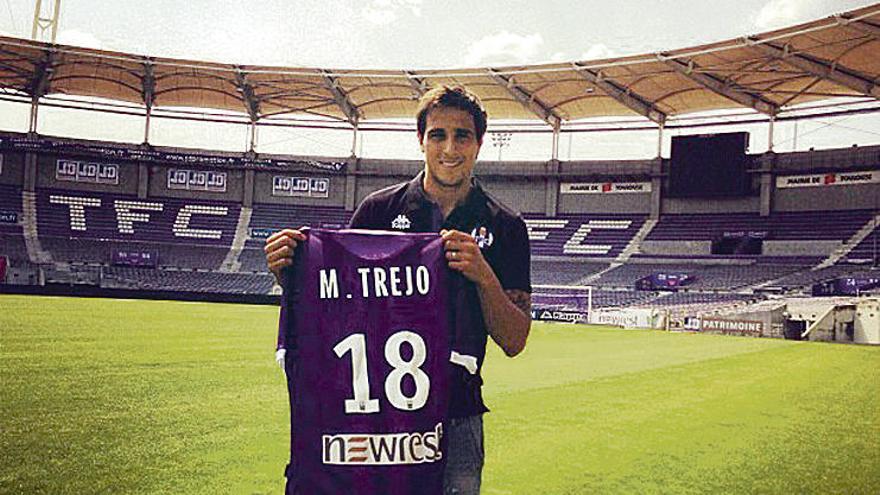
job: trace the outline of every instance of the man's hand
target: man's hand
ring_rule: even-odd
[[[449,268],[460,272],[467,278],[479,286],[484,287],[496,282],[496,277],[491,267],[485,259],[475,239],[471,235],[455,230],[441,230],[440,234],[444,242],[444,247]],[[481,235],[486,235],[485,227],[481,227]]]
[[[291,229],[283,229],[272,234],[266,241],[264,248],[268,268],[280,286],[282,283],[282,278],[281,273],[284,268],[291,265],[293,261],[294,250],[299,242],[303,242],[307,239],[306,235],[299,230]]]

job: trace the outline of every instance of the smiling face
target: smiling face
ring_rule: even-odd
[[[469,112],[456,108],[439,106],[431,109],[427,115],[424,133],[419,136],[421,148],[425,156],[425,188],[429,193],[433,190],[441,190],[446,192],[461,191],[463,195],[469,189],[470,179],[481,145],[481,139],[478,138],[473,117]]]

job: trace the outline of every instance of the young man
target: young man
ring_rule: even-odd
[[[465,321],[478,362],[477,373],[457,369],[447,432],[449,443],[444,489],[449,494],[479,494],[483,456],[482,413],[489,411],[482,402],[479,369],[482,364],[488,334],[510,358],[524,350],[531,323],[530,254],[526,227],[523,219],[486,193],[472,175],[486,129],[486,114],[477,97],[463,88],[442,86],[427,92],[420,100],[417,116],[418,137],[425,160],[425,168],[411,181],[377,191],[365,198],[351,219],[350,228],[442,233],[449,268],[459,272],[470,281],[461,297],[465,311]],[[270,271],[281,281],[281,271],[292,263],[292,254],[298,242],[306,242],[306,236],[298,230],[286,229],[275,233],[266,241],[265,252]]]

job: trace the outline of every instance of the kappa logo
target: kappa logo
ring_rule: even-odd
[[[393,229],[402,230],[408,230],[411,226],[411,222],[404,214],[400,214],[392,221],[391,226]]]
[[[490,232],[484,227],[475,227],[471,233],[472,236],[475,240],[480,248],[483,249],[487,248],[493,244],[494,240],[494,235]]]

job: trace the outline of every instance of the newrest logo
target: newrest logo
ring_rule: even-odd
[[[322,440],[322,456],[324,464],[341,465],[402,465],[435,462],[441,459],[440,441],[442,437],[442,423],[438,423],[433,431],[423,432],[411,432],[387,434],[353,434],[323,435]]]

